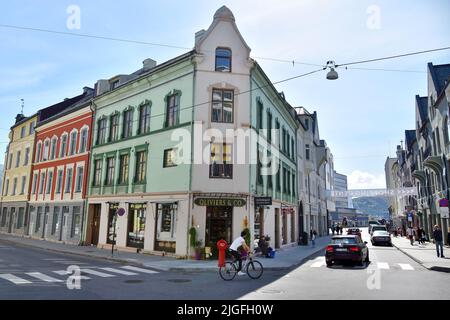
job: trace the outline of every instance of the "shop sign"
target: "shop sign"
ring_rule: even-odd
[[[246,201],[245,199],[233,198],[196,198],[194,201],[195,204],[199,206],[225,206],[238,207],[242,207],[246,205]]]
[[[254,197],[256,207],[261,206],[268,206],[272,205],[272,197]]]

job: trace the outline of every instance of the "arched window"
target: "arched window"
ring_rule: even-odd
[[[35,157],[35,162],[39,162],[41,157],[42,143],[40,140],[37,144],[36,152]]]
[[[231,72],[231,58],[232,54],[230,49],[224,48],[217,48],[215,54],[216,52],[215,59],[215,71],[227,72]]]

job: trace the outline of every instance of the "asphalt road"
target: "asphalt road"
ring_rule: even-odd
[[[265,271],[262,279],[252,280],[246,276],[238,277],[230,282],[223,281],[216,272],[178,272],[153,270],[120,263],[59,253],[28,247],[5,241],[0,241],[0,299],[120,299],[207,300],[222,299],[226,300],[245,299],[259,300],[270,299],[425,299],[448,299],[450,295],[450,274],[427,270],[396,249],[388,247],[372,247],[369,242],[371,263],[365,267],[342,266],[326,267],[323,254],[319,254],[297,268],[283,271]],[[66,282],[68,277],[64,272],[71,264],[81,268],[83,277],[80,281],[80,289],[69,289]],[[362,234],[366,239],[368,234]]]
[[[363,267],[348,265],[337,265],[330,268],[326,268],[324,253],[318,254],[302,265],[274,282],[242,297],[242,299],[260,300],[269,299],[328,299],[337,300],[342,299],[359,300],[374,299],[429,300],[450,299],[450,274],[428,270],[405,255],[394,247],[380,246],[371,246],[370,238],[365,227],[362,234],[363,240],[368,242],[371,263]]]

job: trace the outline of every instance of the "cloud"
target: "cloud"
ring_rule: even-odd
[[[374,189],[385,188],[385,174],[379,174],[375,175],[370,173],[358,170],[354,170],[348,177],[348,189]]]

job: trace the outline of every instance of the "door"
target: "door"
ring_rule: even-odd
[[[8,233],[12,233],[14,221],[15,221],[15,208],[13,207],[10,212],[9,218]]]
[[[99,232],[100,222],[101,210],[101,206],[100,204],[96,204],[94,205],[93,206],[93,215],[91,223],[91,244],[93,245],[97,245],[99,240]]]
[[[280,210],[279,208],[275,208],[275,248],[280,248],[280,228],[279,223],[280,225]]]
[[[210,206],[206,208],[206,218],[205,241],[205,246],[211,247],[212,251],[213,257],[216,257],[217,253],[217,241],[222,239],[226,241],[230,246],[232,242],[232,233],[233,207],[214,207]]]
[[[288,244],[287,243],[287,233],[288,235],[287,228],[287,221],[288,209],[284,209],[282,213],[282,245]]]

